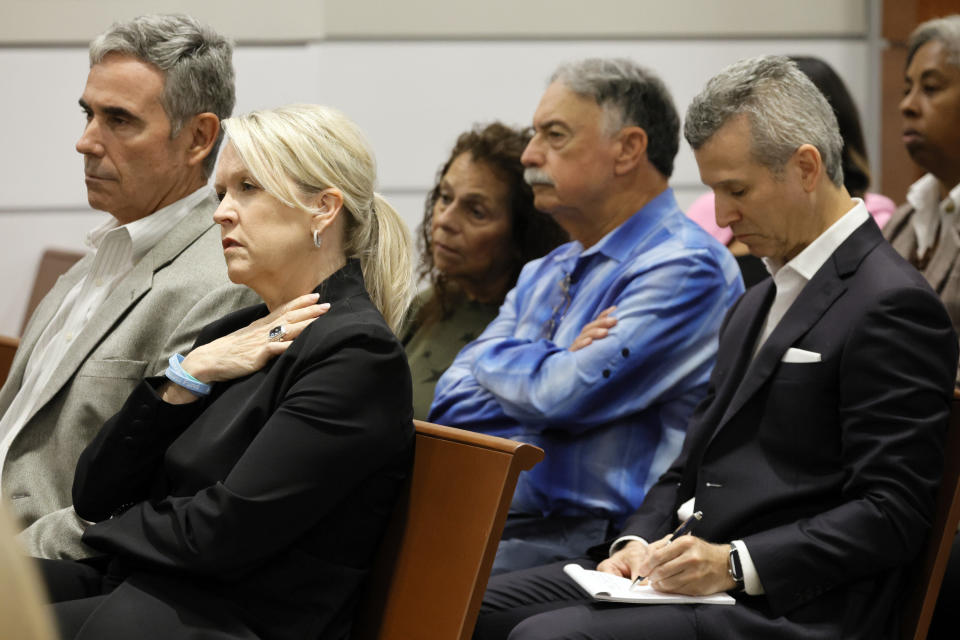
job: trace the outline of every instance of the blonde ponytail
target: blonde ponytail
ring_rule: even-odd
[[[416,291],[414,282],[411,237],[408,228],[394,208],[379,194],[375,192],[371,220],[372,231],[369,235],[370,247],[358,247],[356,252],[361,261],[365,285],[370,297],[394,332],[398,331]]]

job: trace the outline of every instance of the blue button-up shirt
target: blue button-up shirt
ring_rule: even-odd
[[[730,252],[681,212],[669,188],[587,251],[577,241],[562,245],[543,258],[527,264],[493,322],[477,340],[467,345],[437,383],[430,421],[536,444],[546,450],[546,459],[531,471],[521,474],[512,505],[513,512],[549,515],[608,517],[618,524],[639,506],[647,490],[679,453],[688,420],[704,394],[716,354],[718,330],[727,309],[744,292],[739,270]],[[607,336],[577,351],[568,350],[584,326],[613,304],[617,322]]]

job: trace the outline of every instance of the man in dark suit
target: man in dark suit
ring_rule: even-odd
[[[491,581],[477,627],[478,638],[712,638],[895,638],[903,575],[921,548],[928,531],[942,465],[942,449],[957,358],[957,341],[945,309],[923,278],[886,243],[860,200],[851,199],[843,186],[840,138],[832,109],[808,79],[787,58],[767,57],[740,61],[713,78],[688,109],[684,135],[694,149],[702,180],[716,192],[717,220],[764,261],[774,277],[748,290],[726,316],[707,397],[693,417],[681,455],[652,489],[598,565],[584,557],[581,565],[629,578],[645,575],[657,590],[695,595],[731,592],[738,605],[613,606],[592,603],[562,573],[562,563],[496,577]],[[704,515],[691,534],[669,543],[671,533],[694,508]]]

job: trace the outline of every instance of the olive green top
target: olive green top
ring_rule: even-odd
[[[426,421],[433,398],[436,382],[451,364],[461,349],[477,338],[491,321],[498,315],[499,304],[487,304],[463,299],[448,317],[425,327],[414,321],[407,324],[401,335],[412,374],[414,418]],[[415,318],[418,311],[433,295],[432,289],[427,289],[419,294],[411,309],[409,317]]]

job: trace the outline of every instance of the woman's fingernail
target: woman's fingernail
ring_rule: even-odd
[[[326,310],[330,308],[330,303],[323,303],[319,305],[319,306],[321,310]]]

